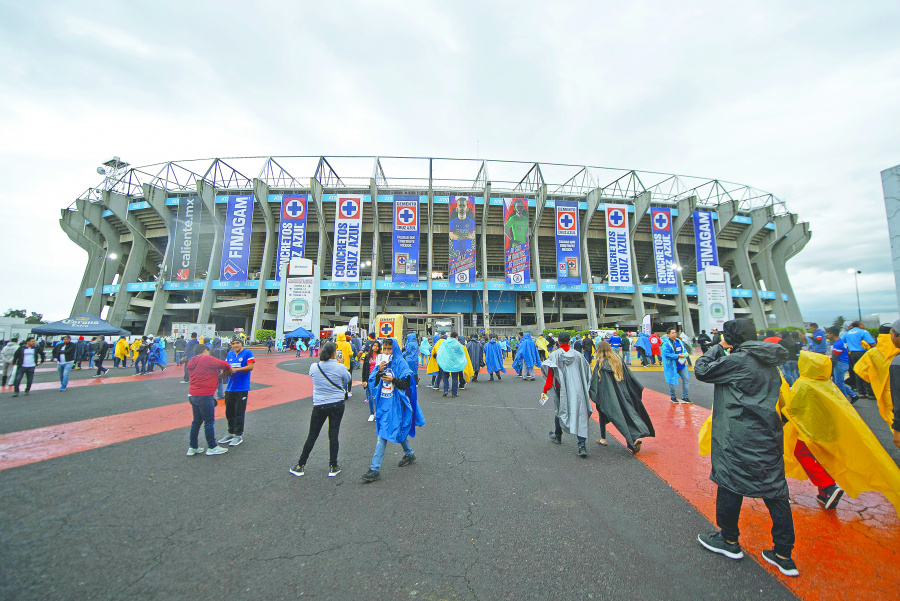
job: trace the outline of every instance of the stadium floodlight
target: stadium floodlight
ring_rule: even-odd
[[[96,172],[101,175],[106,175],[106,171],[104,167],[97,167]]]
[[[112,159],[105,161],[102,165],[111,169],[116,170],[123,169],[129,166],[129,163],[122,161],[119,156],[113,156]]]

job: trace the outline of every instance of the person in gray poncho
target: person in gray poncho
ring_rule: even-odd
[[[787,350],[778,344],[756,341],[756,332],[752,319],[737,319],[725,323],[723,340],[708,350],[695,364],[695,376],[699,381],[715,384],[711,431],[711,480],[718,485],[716,503],[716,522],[721,531],[698,535],[699,543],[708,550],[733,559],[742,559],[743,553],[738,541],[739,535],[738,523],[743,497],[762,498],[773,522],[772,533],[775,549],[762,551],[763,558],[788,576],[798,576],[798,571],[791,557],[795,538],[784,460],[783,423],[776,407],[782,380],[778,369],[788,358]]]
[[[474,375],[471,381],[473,382],[477,381],[481,366],[485,364],[484,359],[484,346],[476,337],[470,337],[465,345],[474,371]]]
[[[641,438],[654,437],[655,432],[651,419],[642,402],[643,387],[634,377],[613,349],[609,342],[601,341],[597,346],[597,361],[591,378],[590,395],[598,410],[601,436],[597,443],[606,446],[606,425],[611,422],[625,439],[628,450],[633,454],[637,454],[641,448]]]
[[[550,441],[560,445],[563,429],[578,436],[578,456],[587,457],[585,444],[588,434],[588,423],[592,411],[589,394],[590,380],[590,366],[582,354],[569,347],[570,336],[567,331],[559,334],[560,347],[549,355],[542,365],[542,372],[547,376],[543,392],[547,397],[553,399],[555,408],[555,431],[550,433]]]

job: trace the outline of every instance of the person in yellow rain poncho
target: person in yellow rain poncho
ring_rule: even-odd
[[[894,420],[894,408],[890,390],[890,379],[889,372],[892,361],[900,352],[891,340],[892,325],[883,325],[879,330],[876,346],[870,349],[859,359],[854,367],[856,375],[869,383],[875,395],[881,417],[892,427]]]
[[[535,341],[535,345],[538,349],[539,357],[542,363],[547,357],[548,345],[547,340],[541,334]]]
[[[124,368],[126,367],[129,345],[125,336],[123,334],[116,343],[114,349],[114,368]]]
[[[132,362],[136,361],[139,353],[139,349],[142,343],[143,339],[142,337],[138,337],[135,341],[133,341],[130,347],[132,354]]]

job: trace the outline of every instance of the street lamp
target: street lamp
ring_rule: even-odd
[[[685,315],[685,308],[682,302],[682,292],[684,289],[683,273],[683,268],[679,263],[671,262],[670,267],[675,270],[678,286],[678,314],[681,320],[682,326],[690,317],[689,308],[686,317]],[[692,333],[693,329],[691,329]]]
[[[860,270],[854,269],[848,269],[847,272],[853,274],[855,283],[856,294],[858,309],[858,316],[860,323],[862,320],[861,309],[859,293],[858,280],[858,275],[862,273]]]

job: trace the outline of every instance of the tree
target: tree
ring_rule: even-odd
[[[43,324],[48,323],[43,320],[43,315],[35,312],[31,312],[31,315],[25,319],[25,324]]]
[[[258,329],[255,333],[255,338],[258,342],[262,342],[269,338],[274,338],[276,333],[275,330]]]
[[[839,329],[841,329],[846,321],[845,317],[841,315],[838,315],[834,320],[832,324],[832,327]]]
[[[3,315],[3,317],[22,318],[27,318],[27,310],[18,310],[8,309]]]

